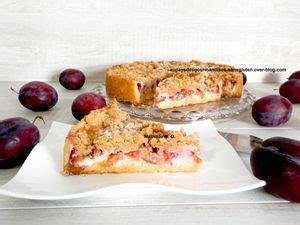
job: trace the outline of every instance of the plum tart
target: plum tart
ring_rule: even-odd
[[[163,124],[131,119],[128,114],[119,109],[115,100],[104,108],[92,111],[71,129],[65,140],[63,170],[64,175],[115,173],[136,173],[145,172],[149,173],[160,172],[190,172],[197,171],[201,163],[199,155],[199,142],[197,133],[186,134],[183,129],[177,131],[165,130]]]
[[[225,65],[212,63],[209,63],[193,60],[189,62],[172,61],[148,62],[136,62],[114,66],[108,69],[106,75],[106,89],[109,96],[117,99],[118,101],[131,103],[136,105],[141,104],[150,99],[153,99],[154,106],[163,109],[193,104],[204,103],[211,101],[216,101],[222,98],[238,98],[242,96],[243,86],[243,74],[233,67]]]

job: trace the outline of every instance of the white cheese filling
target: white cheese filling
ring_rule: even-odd
[[[192,94],[185,97],[181,99],[177,100],[176,99],[174,100],[169,99],[169,95],[164,93],[157,98],[166,97],[165,100],[162,101],[157,104],[158,107],[162,107],[162,108],[171,106],[176,105],[184,105],[192,103],[204,103],[208,101],[217,99],[221,97],[220,93],[215,93],[203,92],[204,96],[197,94]]]
[[[91,166],[96,163],[100,163],[105,161],[109,158],[107,157],[111,154],[107,153],[109,154],[104,154],[100,156],[97,156],[93,158],[86,157],[85,159],[77,163],[78,166],[87,167]],[[194,158],[189,154],[182,154],[171,160],[172,165],[177,166],[182,165],[193,164],[194,162]],[[120,166],[124,165],[135,164],[140,164],[144,161],[142,160],[135,160],[127,156],[124,156],[123,159],[118,160],[114,165]]]
[[[92,166],[93,164],[103,162],[107,160],[109,155],[110,155],[109,152],[108,154],[104,154],[99,156],[94,157],[94,158],[87,157],[83,160],[77,163],[79,167],[80,166]]]
[[[171,161],[171,164],[175,166],[190,165],[194,163],[195,161],[193,157],[189,155],[185,154],[183,155],[181,155],[175,158]]]
[[[225,87],[224,91],[227,93],[236,93],[237,91],[237,85],[236,84],[228,83]]]

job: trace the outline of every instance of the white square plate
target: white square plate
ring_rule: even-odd
[[[202,153],[201,157],[203,162],[199,171],[194,173],[167,173],[145,174],[111,174],[79,176],[62,176],[60,173],[62,169],[64,140],[72,125],[57,122],[53,122],[48,134],[43,141],[38,144],[33,150],[15,177],[7,183],[0,187],[0,194],[21,198],[46,200],[65,199],[77,198],[89,195],[95,192],[106,191],[112,188],[122,188],[123,190],[127,188],[137,187],[142,189],[147,188],[160,188],[164,190],[189,194],[204,195],[213,195],[240,192],[264,186],[265,182],[255,178],[245,166],[231,145],[222,137],[218,134],[211,120],[207,120],[190,124],[180,125],[175,125],[165,124],[166,129],[178,130],[183,127],[187,132],[197,131],[200,135],[200,142],[202,146]]]

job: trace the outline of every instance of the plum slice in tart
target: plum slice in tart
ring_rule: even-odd
[[[135,97],[137,100],[138,98],[140,103],[144,102],[148,100],[153,99],[153,96],[155,92],[155,90],[159,83],[159,80],[153,80],[150,82],[146,83],[140,82],[136,82],[135,95]]]

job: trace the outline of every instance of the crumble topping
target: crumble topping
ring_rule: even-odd
[[[124,153],[140,149],[142,153],[146,148],[149,155],[149,148],[174,147],[178,148],[186,146],[198,146],[197,134],[187,135],[182,129],[179,131],[168,131],[164,130],[163,124],[131,119],[128,114],[122,111],[118,106],[116,100],[114,100],[104,108],[92,111],[89,115],[85,116],[79,123],[72,128],[68,135],[68,137],[77,154],[81,156],[86,156],[95,151],[102,153],[100,154],[116,153],[121,150]],[[165,138],[148,138],[147,135],[161,135]]]
[[[118,65],[112,67],[107,70],[107,75],[110,76],[120,76],[134,80],[137,82],[149,85],[154,83],[158,80],[161,80],[167,76],[168,71],[164,68],[160,62],[148,61],[150,62],[144,62],[136,61],[136,62]]]
[[[146,62],[138,61],[131,63],[124,64],[118,65],[112,67],[107,70],[107,76],[121,76],[125,78],[128,78],[147,85],[151,85],[157,81],[160,81],[170,76],[174,73],[171,71],[178,69],[191,68],[198,69],[196,68],[206,69],[204,68],[213,69],[217,70],[211,72],[227,79],[234,79],[234,77],[242,75],[242,73],[238,71],[234,71],[235,68],[229,65],[217,64],[209,62],[203,62],[196,60],[186,62],[180,61],[160,61],[156,62],[152,61]],[[203,72],[208,72],[210,71],[200,71]]]
[[[195,73],[197,72],[189,73],[181,72],[177,72],[172,75],[172,76],[167,78],[160,82],[157,88],[156,89],[156,93],[167,93],[176,91],[184,89],[195,89],[199,88],[211,87],[221,83],[222,81],[217,74],[208,72],[201,72]]]

